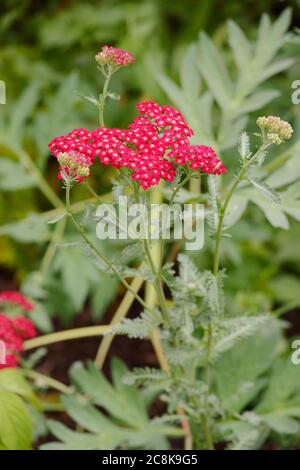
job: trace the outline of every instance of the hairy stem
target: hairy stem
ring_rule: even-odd
[[[104,127],[105,126],[104,119],[104,111],[106,100],[108,96],[108,88],[112,75],[112,71],[109,71],[105,77],[105,79],[103,89],[101,94],[99,98],[99,123],[100,127]]]
[[[144,237],[142,241],[143,246],[146,259],[154,277],[154,285],[161,310],[164,319],[165,325],[171,326],[171,323],[166,302],[166,300],[163,289],[162,281],[161,268],[157,269],[154,261],[152,257],[151,248],[149,242],[150,234],[148,229],[147,235],[146,233],[145,226],[143,229],[144,233]],[[134,187],[134,192],[135,198],[138,204],[140,201],[140,195],[138,187]]]
[[[29,370],[23,369],[23,372],[26,377],[34,381],[36,385],[41,387],[48,386],[48,387],[56,390],[64,394],[69,394],[69,395],[74,393],[73,388],[66,385],[59,381],[48,376],[33,370]]]
[[[263,151],[264,151],[269,147],[270,143],[267,142],[262,144],[256,153],[249,159],[245,161],[228,192],[224,202],[219,211],[219,218],[215,242],[213,268],[213,273],[216,277],[219,272],[220,244],[226,212],[232,197],[238,186],[245,176],[249,167],[250,167]],[[208,400],[210,392],[210,357],[212,338],[212,326],[210,323],[207,332],[207,348],[204,369],[204,378],[206,389],[204,400],[205,401],[204,405],[206,410],[208,410]],[[203,420],[203,427],[208,449],[213,449],[213,442],[209,426],[209,417],[207,411]]]
[[[64,219],[58,222],[52,234],[50,242],[43,257],[40,267],[40,272],[45,274],[46,273],[54,258],[57,250],[57,245],[62,238],[64,234],[66,223],[66,218],[64,218]]]
[[[202,421],[203,425],[203,430],[206,442],[207,450],[213,450],[214,446],[210,430],[209,423],[208,403],[210,390],[210,358],[212,338],[212,329],[211,324],[208,326],[207,337],[207,341],[205,361],[204,368],[204,382],[206,386],[204,397],[204,408],[206,411]]]
[[[226,211],[233,195],[239,184],[243,179],[248,169],[254,162],[259,156],[259,155],[269,147],[270,143],[264,143],[258,150],[250,159],[246,161],[240,170],[233,183],[226,197],[224,202],[219,211],[219,219],[216,236],[214,253],[214,257],[213,272],[215,276],[218,274],[219,268],[219,261],[220,243]]]
[[[115,313],[110,325],[114,325],[122,321],[127,314],[135,299],[135,297],[131,291],[127,291],[123,299]],[[101,342],[95,359],[95,363],[96,367],[100,369],[103,367],[107,354],[112,342],[115,335],[111,334],[104,337]],[[130,285],[132,290],[137,294],[141,287],[144,281],[140,278],[134,278]]]
[[[67,179],[66,184],[66,205],[69,216],[74,226],[85,242],[100,261],[104,262],[111,270],[116,276],[125,288],[133,294],[136,299],[143,307],[143,308],[147,308],[146,304],[142,298],[132,289],[130,285],[123,277],[119,271],[111,261],[102,253],[97,249],[87,236],[82,226],[78,223],[71,210],[70,199],[70,194],[71,184],[69,179]]]

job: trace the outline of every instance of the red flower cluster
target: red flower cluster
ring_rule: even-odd
[[[33,310],[33,306],[28,300],[28,299],[18,292],[14,291],[4,291],[0,293],[0,304],[3,303],[13,304],[22,308],[22,310],[29,312]]]
[[[106,65],[107,63],[111,63],[120,66],[126,66],[134,62],[135,62],[135,58],[130,52],[126,51],[110,46],[104,45],[101,50],[95,57],[97,62],[101,65]]]
[[[10,317],[4,313],[0,313],[0,341],[3,341],[5,346],[6,351],[5,364],[0,364],[0,369],[10,367],[16,367],[19,362],[18,353],[22,352],[24,340],[36,337],[36,329],[33,323],[27,318],[25,316],[19,315],[15,317]],[[24,312],[30,312],[33,310],[33,306],[26,297],[19,293],[14,291],[4,291],[0,293],[0,304],[6,304],[20,307]]]
[[[4,314],[0,314],[0,340],[4,342],[6,350],[5,364],[0,364],[0,369],[10,367],[15,367],[18,365],[19,361],[17,354],[23,350],[23,344],[24,340],[32,338],[36,336],[36,330],[34,324],[30,320],[23,316],[19,316],[14,318],[11,318]]]
[[[59,169],[64,170],[67,174],[71,174],[79,182],[83,180],[83,178],[89,176],[90,173],[89,168],[94,163],[95,152],[94,148],[89,144],[92,140],[92,133],[83,128],[78,128],[69,133],[68,135],[54,138],[49,145],[49,147],[54,156],[58,157],[60,165]],[[61,171],[57,178],[62,179]]]
[[[101,163],[118,168],[124,167],[132,170],[132,179],[138,182],[143,189],[147,189],[159,183],[161,179],[172,182],[176,174],[176,166],[186,166],[195,170],[200,170],[208,174],[221,174],[226,172],[224,165],[217,157],[212,148],[203,145],[195,146],[190,145],[189,139],[193,134],[192,129],[188,126],[180,112],[169,106],[160,106],[154,102],[144,102],[136,105],[140,115],[132,122],[126,130],[103,128],[90,132],[84,129],[76,129],[66,136],[53,139],[49,146],[54,156],[60,159],[62,154],[67,153],[72,159],[73,168],[78,162],[86,168],[92,166],[95,155],[99,157]]]

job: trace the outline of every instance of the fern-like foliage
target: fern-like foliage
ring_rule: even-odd
[[[150,336],[152,331],[156,327],[161,323],[162,319],[160,312],[158,310],[154,311],[143,311],[140,316],[134,319],[129,319],[125,318],[122,322],[111,327],[105,334],[113,334],[126,335],[130,338],[138,338],[142,339]]]
[[[245,162],[245,161],[251,157],[252,153],[250,149],[250,142],[249,135],[244,131],[241,135],[239,142],[238,149],[240,155],[241,161],[241,165],[242,167]]]
[[[243,339],[251,335],[270,320],[270,315],[259,315],[257,316],[244,316],[224,319],[216,324],[215,332],[213,336],[211,356],[211,360],[216,360],[220,355],[231,348],[237,343]]]

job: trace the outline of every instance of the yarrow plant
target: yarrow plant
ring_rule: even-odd
[[[0,317],[0,333],[10,349],[9,366],[16,366],[19,362],[18,352],[22,351],[24,339],[31,339],[25,343],[26,350],[55,342],[79,337],[104,335],[93,366],[76,366],[71,374],[85,395],[81,403],[73,390],[50,379],[49,385],[62,391],[68,397],[62,401],[73,419],[83,426],[89,414],[99,415],[92,405],[100,405],[115,417],[119,417],[123,427],[117,428],[115,441],[109,443],[116,448],[151,445],[144,435],[150,435],[139,431],[146,423],[139,423],[140,404],[137,414],[127,416],[122,406],[114,410],[114,389],[101,378],[96,368],[102,368],[113,335],[120,334],[134,338],[150,338],[152,342],[161,370],[146,368],[127,372],[118,366],[112,375],[118,393],[134,396],[134,406],[139,403],[136,389],[127,387],[146,387],[165,403],[165,415],[150,422],[151,431],[158,435],[183,437],[185,449],[213,449],[216,442],[231,442],[236,438],[232,427],[251,425],[260,438],[268,423],[261,418],[232,411],[226,407],[216,392],[214,381],[214,365],[220,355],[234,346],[237,341],[252,334],[269,321],[271,316],[267,314],[232,316],[226,309],[223,285],[226,273],[220,267],[220,250],[222,238],[228,235],[230,225],[227,219],[232,210],[232,201],[237,191],[251,185],[271,195],[276,202],[276,194],[256,178],[256,173],[273,144],[280,145],[292,137],[292,126],[278,117],[271,116],[258,118],[257,123],[260,133],[256,135],[255,149],[246,131],[242,134],[239,146],[239,167],[234,176],[226,174],[230,184],[224,192],[219,191],[218,177],[227,173],[225,165],[211,146],[191,144],[193,131],[180,111],[169,105],[161,105],[154,101],[145,101],[137,104],[138,114],[126,129],[110,128],[103,122],[106,99],[119,99],[117,94],[109,90],[110,80],[116,71],[135,62],[132,53],[104,45],[96,57],[97,66],[104,77],[103,89],[98,98],[84,97],[98,108],[99,126],[92,130],[77,128],[65,135],[54,137],[48,147],[58,163],[58,178],[62,181],[65,192],[65,210],[61,216],[50,223],[58,223],[64,218],[71,222],[80,237],[80,244],[101,270],[117,278],[128,291],[111,324],[64,331],[36,338],[36,332],[30,321],[24,317],[9,317],[3,313]],[[88,208],[83,221],[78,219],[71,204],[71,194],[77,183],[86,185],[95,200],[101,203],[101,198],[87,181],[97,165],[110,166],[115,170],[116,178],[113,194],[127,194],[130,204],[144,203],[148,207],[153,199],[166,200],[169,205],[179,200],[185,188],[191,200],[203,197],[212,244],[213,260],[211,270],[200,271],[186,254],[180,253],[174,263],[174,255],[167,250],[163,237],[153,242],[150,237],[140,237],[136,243],[128,244],[119,257],[109,258],[89,233],[87,225],[95,222],[95,217]],[[93,430],[89,433],[69,432],[52,424],[51,431],[65,444],[49,444],[50,448],[66,448],[76,436],[76,445],[89,448],[102,448]],[[17,304],[28,312],[32,310],[32,305],[16,294],[3,293],[0,302]],[[188,193],[187,186],[192,180],[200,177],[207,192],[203,195]],[[127,320],[126,314],[134,299],[140,305],[141,311],[137,318]],[[176,428],[163,428],[164,422],[176,424]],[[83,407],[87,396],[92,402],[87,409]],[[145,281],[145,297],[138,292]],[[108,401],[105,397],[109,389],[112,398]],[[128,434],[125,429],[128,424],[133,427]],[[86,430],[92,430],[88,419]],[[119,230],[122,223],[117,220]],[[112,430],[117,426],[113,421]],[[196,223],[192,217],[190,224]]]

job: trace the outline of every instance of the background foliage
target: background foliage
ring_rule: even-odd
[[[120,102],[111,101],[107,108],[108,125],[124,127],[134,114],[136,101],[149,98],[177,105],[196,132],[195,142],[210,145],[217,149],[231,171],[237,167],[235,146],[245,126],[253,132],[257,115],[270,113],[292,122],[295,129],[292,144],[280,147],[274,160],[268,160],[255,176],[261,184],[243,188],[233,202],[237,210],[232,212],[228,225],[243,217],[231,230],[232,238],[223,239],[222,260],[231,276],[224,280],[228,310],[235,316],[244,310],[254,315],[274,308],[291,319],[290,335],[299,334],[298,308],[300,283],[299,226],[300,127],[299,106],[291,103],[291,83],[300,75],[299,56],[300,42],[297,27],[300,16],[299,1],[249,1],[186,0],[182,1],[155,0],[125,1],[120,0],[47,2],[3,0],[0,7],[0,56],[1,78],[7,84],[7,104],[0,109],[0,288],[19,286],[37,302],[39,315],[35,315],[39,328],[46,332],[53,329],[53,320],[58,317],[64,326],[71,325],[87,304],[91,312],[90,322],[97,322],[118,296],[119,286],[106,273],[100,273],[78,247],[56,249],[56,244],[72,244],[76,238],[70,227],[45,223],[60,213],[60,197],[64,196],[56,179],[56,164],[49,156],[47,145],[52,138],[81,126],[91,128],[97,126],[95,109],[87,105],[74,90],[83,95],[99,93],[102,83],[92,59],[102,44],[109,43],[131,51],[137,58],[136,64],[117,75],[113,87],[123,96]],[[299,416],[295,380],[283,358],[274,360],[276,347],[283,352],[289,345],[283,340],[282,325],[274,324],[272,337],[250,337],[240,346],[236,346],[217,360],[215,384],[218,395],[229,413],[242,413],[262,389],[263,398],[254,410],[260,417],[259,422],[247,415],[243,423],[226,422],[220,426],[220,436],[231,435],[233,447],[252,447],[263,441],[260,426],[266,425],[276,440],[281,433],[299,437],[298,425],[294,418]],[[103,195],[109,191],[112,170],[99,168],[91,182]],[[124,429],[113,429],[114,442],[134,442],[135,436],[130,431],[131,420],[124,419]],[[147,419],[147,402],[140,402],[143,445],[149,445],[147,429],[158,424]],[[204,250],[193,255],[195,264],[205,270],[211,263],[211,250],[208,242]],[[77,437],[72,434],[65,434],[59,425],[51,423],[53,434],[66,444]],[[85,206],[81,201],[91,197],[84,188],[77,188],[78,211],[83,211]],[[2,390],[0,385],[0,390],[7,400],[17,400],[25,417],[23,398],[28,399],[27,395],[11,398],[9,390]],[[106,254],[117,256],[123,246],[116,244],[102,244]],[[281,193],[280,207],[273,204],[269,185]],[[91,440],[105,417],[99,415],[90,431]],[[166,440],[163,426],[157,442],[150,445],[162,446]],[[73,417],[84,428],[88,416],[79,414]],[[39,172],[33,176],[27,171],[33,159]],[[249,350],[257,352],[258,358],[246,363]],[[252,383],[252,389],[243,389],[244,383]],[[291,441],[282,439],[280,445],[291,445]],[[232,403],[232,395],[237,390],[241,391]],[[291,384],[286,393],[282,384]],[[116,375],[123,366],[115,365]],[[65,407],[72,409],[71,398]],[[91,223],[90,232],[92,237],[95,229]],[[293,8],[280,15],[287,6]],[[81,368],[81,376],[89,373]],[[108,413],[115,413],[107,404]],[[285,162],[281,169],[278,162]]]

